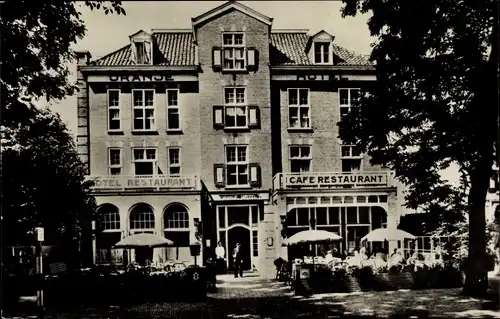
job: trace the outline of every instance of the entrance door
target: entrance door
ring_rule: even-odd
[[[228,231],[228,250],[227,254],[229,259],[229,268],[234,269],[233,265],[233,261],[232,254],[237,242],[240,243],[241,250],[243,258],[243,265],[242,263],[243,270],[247,270],[251,269],[251,248],[252,250],[250,239],[250,230],[244,227],[238,226],[233,228]]]

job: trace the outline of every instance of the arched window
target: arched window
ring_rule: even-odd
[[[151,207],[145,204],[139,204],[133,208],[130,214],[130,229],[153,229],[155,226],[155,221],[154,214]]]
[[[100,206],[97,210],[98,215],[99,227],[102,230],[120,230],[120,218],[118,209],[116,206],[109,204],[105,204]]]
[[[164,215],[164,234],[165,238],[173,241],[176,247],[188,247],[190,243],[189,215],[186,207],[180,204],[172,204],[165,208]]]
[[[170,229],[189,228],[189,215],[186,208],[183,206],[178,204],[174,204],[167,207],[164,214],[164,229]]]

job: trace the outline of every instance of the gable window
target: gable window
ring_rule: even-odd
[[[180,130],[180,124],[179,101],[179,90],[175,89],[176,90],[167,90],[167,130]]]
[[[120,103],[120,90],[114,89],[108,91],[108,97],[107,101],[108,107],[108,131],[117,131],[121,130],[121,126]]]
[[[224,117],[225,128],[248,128],[247,119],[246,90],[244,87],[233,87],[231,88],[224,88],[224,97],[225,119]]]
[[[150,148],[134,148],[133,151],[133,160],[135,171],[135,175],[142,176],[149,176],[154,175],[156,166],[157,166],[157,162],[156,149]]]
[[[139,64],[151,64],[152,60],[152,46],[151,42],[147,41],[136,41],[134,42],[133,42],[135,54],[136,56],[136,63]]]
[[[154,104],[155,91],[151,89],[146,89],[142,90],[133,90],[133,130],[140,131],[150,131],[155,129],[155,108]]]
[[[343,89],[339,89],[339,96],[340,112],[340,116],[342,117],[348,114],[353,106],[356,104],[360,97],[360,89],[358,88],[341,88]]]
[[[309,89],[288,89],[288,100],[289,122],[289,128],[310,128],[310,108]]]
[[[317,42],[315,43],[314,44],[314,56],[315,64],[325,64],[329,63],[330,59],[329,57],[330,55],[330,43],[324,42]]]
[[[342,144],[341,147],[341,156],[342,168],[342,172],[347,172],[360,171],[362,166],[362,154],[359,148],[354,145],[350,145]]]
[[[109,151],[108,156],[108,166],[109,174],[112,175],[120,175],[122,166],[121,161],[121,149],[119,148],[111,148],[107,151]]]
[[[244,70],[246,66],[245,47],[245,40],[244,33],[223,33],[223,70]]]
[[[174,176],[180,176],[181,172],[181,169],[180,148],[175,147],[172,147],[168,148],[168,163],[169,175]]]
[[[311,169],[311,162],[312,158],[311,153],[311,146],[307,145],[308,146],[290,146],[290,172],[309,172]]]
[[[227,178],[226,178],[228,186],[238,186],[245,185],[245,186],[249,184],[248,171],[248,166],[249,166],[247,154],[247,145],[234,145],[232,146],[226,146],[226,158]]]

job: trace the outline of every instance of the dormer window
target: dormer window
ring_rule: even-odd
[[[151,42],[147,41],[134,41],[133,44],[134,49],[135,53],[135,62],[138,64],[151,64],[152,58],[152,46]]]
[[[314,43],[314,60],[315,64],[328,64],[330,61],[330,43],[324,42],[318,42]]]

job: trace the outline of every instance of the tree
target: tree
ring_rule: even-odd
[[[35,116],[25,120],[26,125],[21,125],[14,129],[4,129],[2,139],[2,222],[4,245],[33,245],[33,228],[38,227],[45,227],[46,243],[50,245],[55,244],[64,244],[64,250],[69,263],[77,264],[77,256],[70,254],[76,251],[81,238],[83,225],[88,224],[95,210],[95,200],[90,193],[91,182],[85,180],[86,166],[80,161],[73,138],[67,130],[65,125],[57,114],[53,114],[48,110],[34,110]]]
[[[8,0],[1,3],[2,16],[0,26],[2,31],[1,44],[1,51],[2,63],[0,84],[2,103],[2,125],[14,125],[33,116],[33,101],[43,97],[48,101],[61,99],[74,93],[76,89],[75,83],[70,83],[68,79],[69,71],[69,63],[75,59],[74,53],[71,46],[84,37],[86,31],[77,2],[68,0],[30,1],[24,0]],[[92,9],[101,9],[106,13],[126,14],[119,1],[85,1],[85,5]]]
[[[66,258],[79,249],[76,245],[82,238],[82,227],[88,227],[95,203],[89,192],[89,184],[84,181],[85,170],[76,153],[74,142],[59,117],[36,107],[36,102],[43,98],[48,102],[61,99],[76,92],[76,84],[69,81],[69,64],[76,58],[72,46],[85,35],[86,31],[80,10],[82,5],[106,13],[126,14],[119,1],[86,1],[80,3],[68,0],[29,1],[23,0],[8,0],[1,3],[2,16],[0,20],[1,36],[1,58],[2,62],[0,82],[2,151],[2,223],[4,243],[33,243],[32,232],[34,227],[41,225],[47,229],[45,237],[55,234],[50,240],[68,244],[65,251]]]
[[[361,149],[370,155],[372,164],[387,165],[408,188],[407,207],[469,213],[469,260],[474,260],[467,265],[464,293],[477,296],[487,291],[487,275],[484,267],[485,253],[485,201],[494,162],[498,161],[498,2],[494,0],[471,1],[429,0],[402,1],[398,0],[344,0],[343,16],[354,16],[358,13],[372,13],[368,23],[371,35],[376,37],[370,59],[376,64],[377,83],[361,97],[357,107],[339,123],[341,138],[347,142],[358,143]],[[458,165],[460,173],[460,187],[453,186],[440,175],[441,170],[448,168],[452,164]]]

